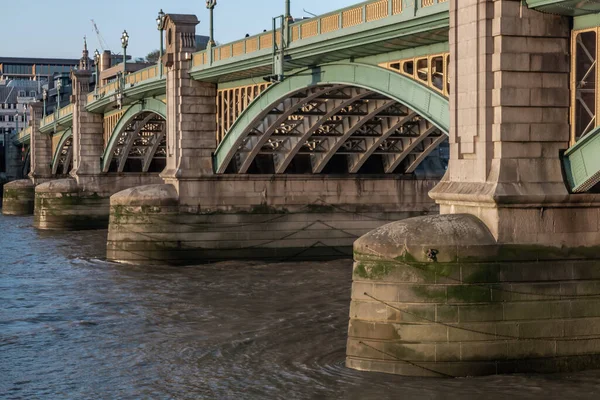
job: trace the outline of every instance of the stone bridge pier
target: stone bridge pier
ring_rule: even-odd
[[[101,169],[101,158],[104,151],[103,130],[103,115],[89,112],[85,108],[90,88],[91,72],[86,69],[71,72],[73,91],[72,99],[73,107],[73,168],[66,179],[56,179],[47,181],[36,186],[35,191],[35,205],[34,224],[36,228],[47,230],[73,230],[106,228],[108,224],[109,208],[109,199],[111,195],[126,188],[142,184],[157,183],[159,179],[157,174],[148,173],[142,174],[131,173],[111,174],[103,173]],[[46,146],[41,158],[32,157],[32,178],[41,180],[48,176],[48,168],[52,163],[41,161],[39,179],[37,165],[41,160],[46,160]]]
[[[600,284],[600,196],[592,194],[573,195],[568,192],[561,171],[560,152],[568,147],[569,67],[569,20],[565,17],[532,11],[516,0],[450,0],[450,112],[451,116],[449,168],[444,178],[430,193],[443,215],[421,217],[383,226],[359,239],[354,246],[354,276],[346,364],[355,369],[421,376],[459,376],[536,371],[543,372],[600,367],[600,311],[597,306]]]
[[[31,115],[30,124],[31,128],[30,151],[30,172],[26,179],[17,180],[9,183],[4,186],[2,211],[4,215],[32,215],[34,212],[35,186],[48,180],[52,179],[51,167],[52,159],[52,141],[49,135],[41,133],[39,129],[43,115],[42,105],[39,103],[30,103]]]

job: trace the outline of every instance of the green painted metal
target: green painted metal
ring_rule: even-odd
[[[27,177],[30,171],[30,165],[31,161],[30,160],[31,152],[31,148],[27,146],[27,150],[25,154],[23,167],[22,171],[25,178]]]
[[[133,85],[129,84],[124,90],[123,105],[131,104],[147,98],[156,97],[160,97],[166,93],[166,76],[164,75],[161,77],[151,78]],[[116,101],[115,97],[116,91],[111,91],[96,99],[90,102],[86,106],[86,110],[95,113],[105,113],[108,111],[113,109],[113,105]]]
[[[527,6],[538,11],[555,14],[573,16],[592,14],[600,12],[600,3],[596,1],[583,0],[526,0]]]
[[[18,138],[14,141],[19,145],[26,144],[30,143],[30,135],[26,135],[21,138]]]
[[[308,87],[329,84],[342,84],[360,87],[377,92],[399,102],[412,109],[435,125],[445,133],[449,133],[449,101],[445,98],[432,90],[410,78],[390,70],[375,66],[356,63],[333,63],[298,71],[281,82],[272,85],[248,106],[234,123],[229,131],[215,152],[213,164],[216,172],[222,173],[232,158],[244,137],[244,132],[248,126],[254,126],[263,118],[266,113],[282,100]]]
[[[583,192],[587,191],[600,182],[600,127],[598,127],[579,140],[570,148],[565,152],[563,160],[564,168],[567,180],[571,191],[575,193]]]
[[[310,66],[339,61],[350,58],[356,59],[362,57],[431,44],[448,42],[449,14],[448,2],[438,3],[428,7],[421,8],[418,1],[407,3],[403,13],[299,40],[293,41],[286,50],[285,72]],[[203,81],[218,82],[237,80],[271,74],[272,64],[272,47],[218,61],[210,65],[198,65],[190,72],[194,79]],[[321,18],[339,13],[344,10],[338,10],[318,17]],[[348,7],[348,9],[356,8],[360,4]],[[365,5],[374,1],[360,3]]]
[[[153,112],[161,116],[166,120],[167,114],[166,104],[156,99],[151,98],[149,99],[145,99],[135,104],[131,105],[119,120],[119,121],[112,132],[107,146],[102,157],[102,171],[106,172],[110,166],[110,162],[112,161],[112,156],[120,133],[125,127],[134,117],[143,112]]]
[[[39,131],[42,133],[47,133],[61,131],[67,128],[72,127],[73,119],[73,114],[72,112],[46,125],[40,126]]]
[[[573,18],[573,30],[579,30],[597,27],[600,26],[600,13],[595,14],[591,14],[579,16]]]
[[[58,163],[59,157],[60,152],[64,145],[64,144],[69,137],[72,137],[73,133],[72,128],[69,128],[63,132],[60,140],[54,152],[52,163],[52,171],[56,171],[56,164]]]
[[[357,58],[353,61],[365,64],[377,65],[381,63],[396,61],[404,59],[419,57],[449,52],[449,42],[442,42],[429,45],[414,47],[407,49],[383,53],[375,55]]]

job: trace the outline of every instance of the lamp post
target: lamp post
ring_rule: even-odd
[[[158,61],[159,73],[159,77],[162,77],[163,73],[163,66],[162,62],[163,54],[163,32],[164,28],[163,26],[164,22],[165,14],[162,9],[158,12],[158,17],[156,18],[157,26],[158,31],[159,29],[160,35],[160,39],[159,56]]]
[[[56,86],[57,88],[57,104],[56,111],[57,113],[60,108],[60,91],[62,87],[62,80],[60,77],[59,79]]]
[[[214,18],[213,20],[214,9],[217,4],[217,0],[206,0],[206,6],[210,13],[210,23],[209,44],[211,47],[215,45],[214,36]]]
[[[19,115],[18,111],[19,110],[15,111],[15,119],[16,125],[15,132],[18,136],[19,125],[19,121],[18,119]]]
[[[127,59],[126,54],[128,44],[129,36],[126,30],[124,30],[121,37],[121,41],[123,50],[123,77],[125,77],[126,71],[126,63]]]
[[[43,89],[42,97],[43,101],[43,116],[45,119],[46,115],[46,109],[47,93],[47,89]]]
[[[209,37],[207,48],[208,55],[209,65],[212,65],[213,59],[213,54],[212,47],[215,46],[214,35],[214,21],[213,17],[214,13],[214,9],[217,4],[217,0],[206,0],[206,6],[210,13]]]
[[[96,74],[95,81],[95,93],[97,93],[99,84],[99,70],[100,54],[97,48],[94,53],[95,73]]]
[[[285,28],[284,26],[285,35],[285,39],[286,45],[289,45],[290,39],[290,25],[292,21],[291,11],[290,0],[286,0],[285,7],[285,16],[284,20]]]

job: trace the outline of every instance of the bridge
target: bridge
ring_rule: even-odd
[[[410,375],[455,376],[507,372],[573,369],[600,364],[599,325],[589,292],[600,281],[597,250],[600,240],[598,183],[600,178],[597,66],[599,20],[595,3],[551,0],[465,0],[372,0],[313,18],[294,22],[288,13],[275,30],[195,52],[196,16],[169,14],[161,21],[167,45],[160,63],[90,90],[91,70],[73,71],[74,103],[44,117],[36,107],[32,125],[19,136],[19,145],[30,149],[31,180],[7,186],[8,210],[35,209],[35,225],[41,229],[77,229],[109,225],[107,259],[128,263],[171,264],[239,258],[279,259],[336,257],[353,254],[355,260],[347,365],[353,368]],[[583,346],[578,338],[593,335]]]

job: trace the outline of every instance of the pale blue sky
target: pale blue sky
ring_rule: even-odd
[[[90,54],[100,46],[90,20],[94,19],[109,47],[116,53],[121,53],[120,38],[123,29],[127,30],[130,36],[128,53],[135,57],[143,57],[150,51],[159,47],[159,37],[155,21],[158,11],[162,8],[165,13],[195,14],[201,22],[197,27],[197,34],[207,35],[209,15],[204,0],[104,0],[97,1],[83,0],[31,0],[27,1],[1,0],[2,6],[1,17],[2,38],[0,42],[0,56],[9,57],[41,57],[80,58],[83,36],[87,35]],[[246,33],[255,34],[271,27],[271,18],[284,12],[285,0],[219,0],[215,12],[215,40],[224,43],[243,38]],[[321,14],[358,3],[360,0],[291,0],[292,15],[296,17],[307,16],[303,9],[316,14]]]

